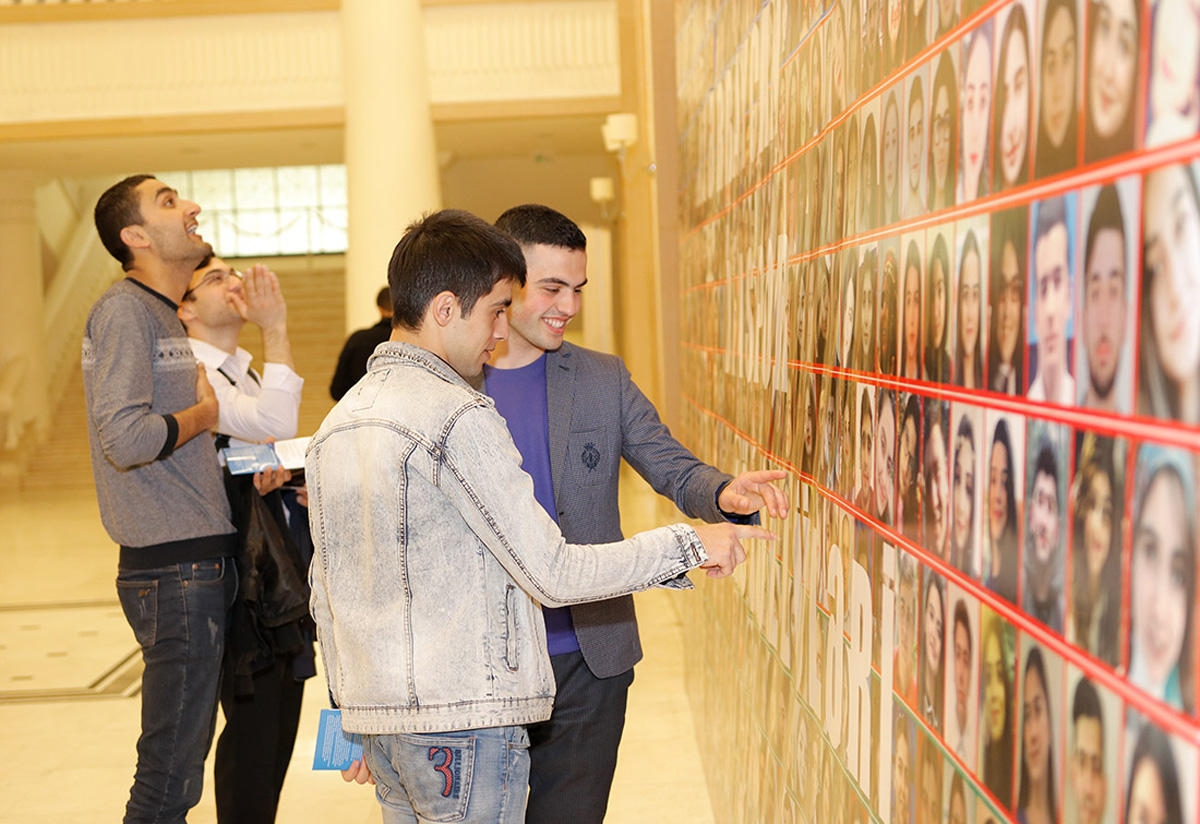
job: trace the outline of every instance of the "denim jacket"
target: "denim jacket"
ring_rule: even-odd
[[[585,548],[567,544],[556,525],[535,500],[531,478],[520,469],[520,456],[490,398],[472,389],[449,365],[423,348],[391,341],[377,348],[365,376],[333,409],[310,443],[306,467],[315,555],[310,570],[312,606],[331,694],[347,731],[376,734],[446,731],[532,723],[550,717],[555,687],[538,604],[562,606],[620,595],[669,581],[708,559],[693,528],[678,524],[643,533],[621,542]]]

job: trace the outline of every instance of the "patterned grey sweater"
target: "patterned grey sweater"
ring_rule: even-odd
[[[201,434],[174,450],[177,428],[172,415],[195,404],[197,364],[172,301],[133,280],[128,278],[111,286],[91,308],[81,348],[91,456],[102,521],[112,540],[125,547],[146,547],[233,532],[228,503],[211,436]]]

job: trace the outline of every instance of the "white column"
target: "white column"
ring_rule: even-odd
[[[430,105],[422,12],[419,0],[341,0],[343,42],[345,118],[345,159],[348,193],[348,250],[346,258],[345,316],[347,331],[373,324],[378,320],[374,297],[386,281],[386,268],[393,249],[406,227],[424,212],[441,207],[440,183]]]
[[[6,278],[5,299],[0,304],[0,449],[14,448],[27,422],[39,422],[44,430],[49,419],[43,325],[45,309],[43,275],[35,209],[33,174],[28,171],[0,171],[0,249],[4,249],[4,264],[10,276]]]

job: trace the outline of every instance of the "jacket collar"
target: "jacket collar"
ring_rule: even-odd
[[[378,346],[368,362],[368,371],[396,366],[412,366],[425,369],[451,384],[473,389],[447,362],[428,350],[412,344],[395,341],[386,341]]]

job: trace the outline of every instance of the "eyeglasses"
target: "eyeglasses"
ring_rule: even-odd
[[[235,269],[224,270],[222,269],[213,269],[205,274],[201,280],[193,287],[189,288],[183,295],[183,300],[187,300],[194,295],[196,291],[204,287],[216,284],[224,286],[232,279],[243,280],[243,274],[239,271]]]

